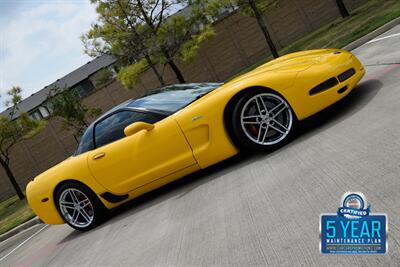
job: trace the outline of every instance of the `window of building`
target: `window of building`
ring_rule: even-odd
[[[95,89],[95,88],[93,84],[89,79],[86,79],[84,80],[78,84],[72,87],[71,89],[76,91],[81,98],[86,96],[90,94],[90,92],[94,91]]]
[[[44,118],[43,117],[39,110],[37,109],[29,113],[29,115],[32,119],[36,120],[40,120]]]
[[[49,109],[48,111],[47,107],[43,106],[40,106],[39,109],[38,109],[41,114],[43,118],[48,118],[50,116]]]
[[[46,118],[48,118],[50,115],[50,113],[46,106],[41,106],[36,109],[30,112],[29,111],[29,115],[32,119],[39,120]]]
[[[230,3],[225,6],[220,7],[217,11],[217,15],[208,17],[209,21],[214,22],[216,22],[224,18],[229,15],[233,12],[239,8],[238,6],[232,3]]]

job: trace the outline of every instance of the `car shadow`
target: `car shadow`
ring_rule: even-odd
[[[381,81],[372,79],[361,83],[356,87],[345,97],[333,105],[310,117],[302,121],[300,125],[300,129],[296,141],[301,141],[303,138],[311,135],[315,135],[332,127],[344,120],[346,120],[355,114],[368,104],[377,94],[383,85]]]
[[[288,144],[278,150],[268,153],[262,153],[246,154],[242,153],[202,170],[184,177],[125,203],[111,211],[111,215],[108,220],[98,227],[87,233],[82,233],[78,231],[73,231],[63,239],[60,243],[68,242],[76,238],[79,238],[108,226],[118,221],[163,202],[168,199],[174,198],[179,199],[189,194],[198,187],[222,176],[235,171],[255,161],[263,160],[274,155],[282,149],[295,145],[334,126],[342,121],[347,119],[355,114],[368,104],[377,94],[382,87],[382,83],[378,80],[368,80],[361,83],[355,88],[344,98],[333,105],[301,122],[297,136]]]

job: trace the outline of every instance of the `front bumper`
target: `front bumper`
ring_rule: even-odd
[[[65,224],[64,220],[60,216],[55,204],[52,192],[46,192],[42,187],[38,186],[33,180],[27,185],[26,192],[27,200],[29,205],[32,210],[44,223],[49,224]]]
[[[365,74],[365,69],[357,58],[349,52],[342,50],[335,50],[331,55],[323,58],[318,63],[306,70],[299,73],[296,79],[295,84],[290,93],[285,96],[291,105],[298,119],[301,120],[306,118],[333,104],[348,94],[358,83]],[[339,79],[338,77],[350,69],[354,69],[355,73],[347,79]],[[329,81],[334,81],[320,90],[311,91],[326,82],[329,84]]]

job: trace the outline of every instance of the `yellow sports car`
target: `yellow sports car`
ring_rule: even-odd
[[[155,91],[147,96],[130,100],[110,110],[90,125],[84,134],[74,155],[38,176],[28,184],[26,192],[29,204],[34,212],[47,224],[60,224],[67,223],[72,227],[79,230],[89,230],[102,222],[109,209],[188,174],[207,167],[235,155],[241,150],[259,151],[274,149],[284,144],[292,137],[298,122],[318,112],[347,95],[356,85],[365,73],[363,66],[356,57],[347,51],[335,49],[321,49],[290,54],[271,61],[225,84],[214,83],[184,84],[168,86]]]

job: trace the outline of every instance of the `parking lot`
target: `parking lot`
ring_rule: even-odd
[[[210,168],[189,176],[131,202],[116,210],[108,221],[99,227],[87,233],[78,232],[65,225],[55,226],[37,226],[28,235],[0,244],[0,266],[202,266],[219,265],[225,266],[264,265],[351,265],[356,266],[395,265],[400,262],[400,69],[400,25],[353,51],[366,67],[367,73],[358,87],[342,101],[303,122],[299,135],[293,142],[270,154],[238,156]],[[389,250],[386,255],[364,256],[322,255],[319,251],[319,217],[321,213],[334,213],[340,205],[341,195],[347,191],[359,191],[364,193],[372,207],[370,211],[387,213],[389,220]]]

